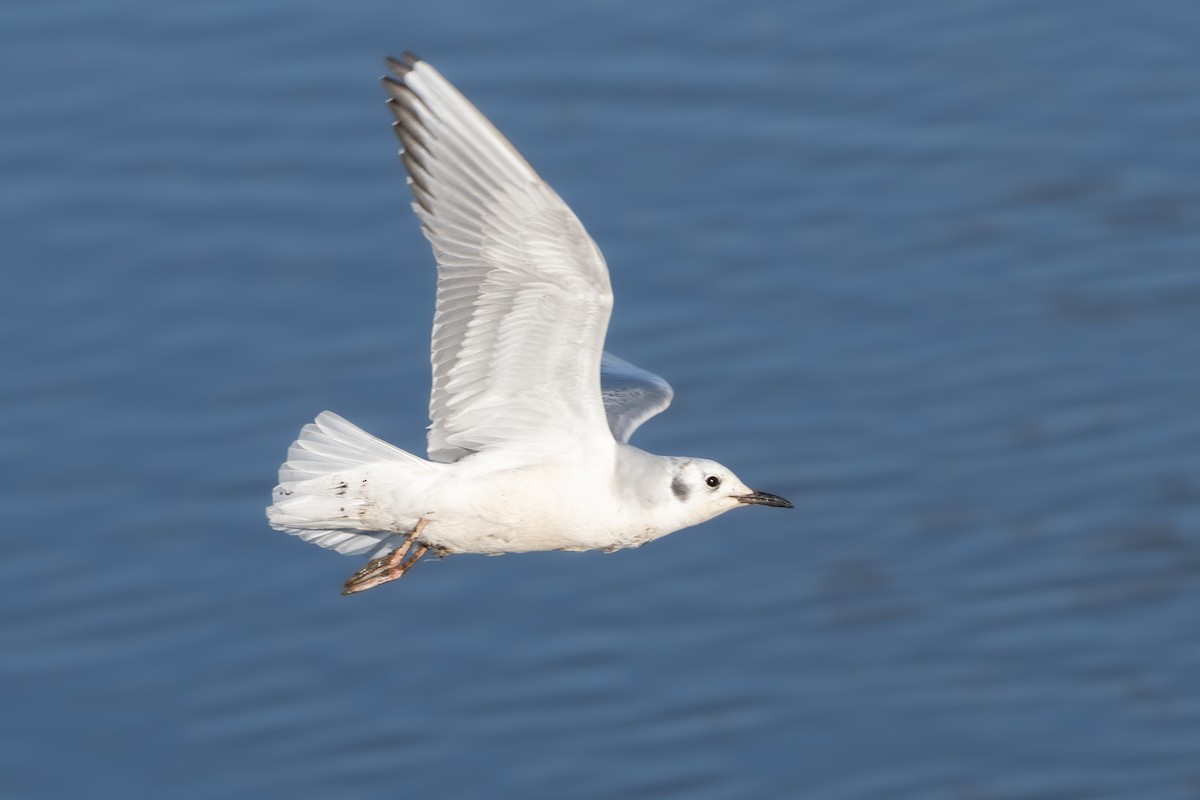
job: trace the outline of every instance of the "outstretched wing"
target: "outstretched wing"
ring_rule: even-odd
[[[388,59],[392,74],[384,78],[415,200],[413,205],[439,264],[432,346],[433,383],[430,404],[429,457],[436,461],[453,461],[469,453],[493,447],[538,452],[580,447],[584,440],[609,436],[599,389],[601,352],[613,301],[608,273],[600,252],[572,211],[475,107],[427,63],[407,52],[401,60]]]
[[[605,351],[601,363],[601,393],[610,429],[614,438],[622,442],[627,442],[636,429],[649,419],[665,410],[673,400],[673,390],[663,378],[633,365]]]

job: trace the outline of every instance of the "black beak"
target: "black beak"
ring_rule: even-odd
[[[787,500],[779,496],[763,492],[759,492],[755,491],[750,494],[735,497],[739,502],[747,504],[753,504],[784,508],[794,508],[793,504]]]

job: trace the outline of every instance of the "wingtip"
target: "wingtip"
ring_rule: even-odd
[[[403,75],[389,75],[381,76],[380,80],[385,90],[389,95],[388,103],[396,102],[403,97],[403,93],[406,88]]]
[[[392,74],[401,79],[410,72],[422,59],[412,51],[404,50],[399,58],[390,55],[385,58],[385,62]],[[385,76],[385,81],[390,76]]]

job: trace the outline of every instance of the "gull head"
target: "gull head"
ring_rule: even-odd
[[[679,515],[688,520],[686,525],[694,525],[712,518],[732,509],[747,505],[759,505],[783,508],[793,508],[792,504],[782,497],[749,488],[728,468],[714,461],[704,459],[682,458],[672,458],[669,491],[673,501],[678,504]]]

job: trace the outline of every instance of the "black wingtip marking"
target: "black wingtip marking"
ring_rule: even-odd
[[[381,77],[381,82],[389,96],[387,103],[396,119],[393,129],[402,145],[401,158],[408,174],[410,187],[417,204],[428,213],[434,213],[429,200],[432,196],[425,179],[427,174],[422,158],[423,151],[420,145],[427,132],[412,109],[421,102],[407,85],[406,77],[422,60],[416,53],[405,50],[399,58],[388,55],[385,60],[390,73]]]
[[[389,96],[386,102],[396,121],[394,127],[395,131],[402,141],[423,128],[419,120],[411,109],[420,103],[418,99],[408,87],[386,76],[382,82]]]
[[[419,160],[415,158],[411,150],[405,148],[400,153],[402,161],[407,171],[414,198],[423,209],[430,214],[434,213],[429,200],[433,195],[424,179],[425,171],[421,168]]]
[[[410,142],[422,143],[429,134],[415,113],[399,98],[393,97],[387,104],[395,119],[393,126],[394,131],[402,143],[407,147]]]
[[[403,81],[403,76],[399,76],[399,80],[391,75],[385,75],[380,78],[381,82],[391,99],[399,100],[404,97],[404,92],[407,88]]]
[[[411,71],[422,59],[414,53],[410,51],[404,51],[399,59],[390,55],[385,58],[385,62],[391,72],[401,79]]]

